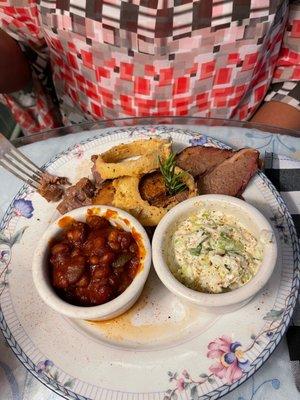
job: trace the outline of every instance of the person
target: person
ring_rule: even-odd
[[[300,1],[275,0],[67,0],[1,0],[0,5],[0,101],[8,106],[25,133],[32,133],[64,125],[92,120],[139,116],[196,116],[245,120],[274,125],[285,128],[300,129]]]

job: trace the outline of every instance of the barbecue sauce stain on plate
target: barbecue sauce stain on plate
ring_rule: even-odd
[[[191,305],[183,303],[175,295],[170,302],[170,295],[168,291],[159,280],[155,272],[151,271],[149,278],[140,297],[130,310],[118,317],[105,321],[84,321],[89,325],[88,329],[93,335],[98,337],[108,343],[145,348],[156,346],[167,346],[185,341],[200,334],[212,323],[216,320],[216,316],[203,314],[195,307]]]
[[[170,316],[166,317],[170,320],[163,322],[158,318],[158,322],[146,322],[148,321],[140,322],[139,320],[140,314],[144,308],[148,305],[148,300],[147,295],[142,295],[142,297],[130,310],[118,317],[107,321],[89,321],[92,325],[96,326],[104,333],[107,338],[116,341],[132,341],[143,342],[163,337],[176,326],[176,330],[182,328],[185,324],[192,316],[193,312],[185,313],[183,319],[178,321]],[[156,313],[158,317],[159,317],[159,310],[154,310],[154,318]]]

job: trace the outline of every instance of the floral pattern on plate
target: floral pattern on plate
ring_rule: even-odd
[[[215,359],[217,362],[209,367],[209,373],[200,373],[199,378],[193,378],[187,370],[183,370],[180,374],[168,371],[169,381],[175,383],[172,389],[168,389],[165,394],[164,400],[177,400],[179,392],[184,390],[188,392],[192,400],[199,398],[198,390],[199,386],[205,383],[215,383],[217,377],[226,384],[231,385],[242,377],[244,373],[249,371],[251,364],[247,354],[255,344],[261,345],[261,339],[265,334],[269,339],[275,330],[282,324],[281,319],[285,309],[276,310],[272,309],[262,318],[269,322],[263,331],[257,335],[251,334],[251,344],[244,349],[239,341],[234,341],[231,337],[224,335],[215,339],[208,344],[206,357],[210,359]],[[278,389],[280,385],[278,379],[271,380],[273,388]]]
[[[59,371],[55,368],[54,363],[50,360],[44,360],[39,362],[36,366],[37,373],[40,375],[45,374],[52,380],[56,383],[60,381],[60,376]],[[74,385],[75,381],[75,379],[67,379],[63,384],[64,387],[67,387],[71,389]]]
[[[23,198],[19,198],[21,199],[16,199],[13,203],[13,209],[16,216],[20,216],[24,217],[28,219],[32,218],[34,209],[31,200],[27,200]]]

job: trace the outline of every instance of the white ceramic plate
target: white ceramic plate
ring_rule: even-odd
[[[67,398],[113,400],[174,400],[186,398],[195,399],[217,399],[237,387],[257,370],[274,350],[286,330],[295,304],[298,287],[298,273],[297,238],[291,218],[281,197],[263,174],[259,172],[248,186],[244,194],[245,200],[258,208],[273,224],[276,230],[279,247],[278,263],[269,284],[243,309],[224,316],[205,314],[190,306],[185,305],[165,288],[152,270],[144,291],[138,303],[126,314],[110,322],[94,323],[83,321],[71,321],[54,312],[41,301],[33,285],[31,270],[32,255],[37,242],[49,223],[59,216],[54,204],[50,204],[26,186],[17,194],[7,211],[0,225],[0,326],[10,346],[26,368],[51,389]],[[101,132],[93,138],[79,144],[58,155],[46,165],[49,172],[69,177],[72,182],[90,173],[90,156],[122,142],[152,135],[172,136],[176,150],[195,144],[222,146],[220,143],[187,130],[172,129],[167,127],[135,127],[118,130],[108,135]]]

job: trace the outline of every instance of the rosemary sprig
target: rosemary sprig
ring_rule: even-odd
[[[176,165],[175,160],[175,154],[171,153],[166,159],[165,161],[162,161],[160,157],[159,158],[160,170],[164,178],[166,187],[168,192],[170,195],[174,195],[183,191],[187,189],[187,188],[186,184],[182,181],[183,173],[184,172],[176,173],[175,170]]]

